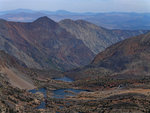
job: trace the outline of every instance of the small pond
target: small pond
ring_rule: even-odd
[[[67,96],[75,96],[75,94],[77,94],[83,91],[87,91],[88,90],[78,89],[73,89],[69,88],[71,89],[62,89],[54,90],[53,93],[54,93],[53,98],[57,98],[62,99],[66,97]]]
[[[74,89],[68,88],[70,89],[62,89],[54,90],[53,93],[53,98],[56,98],[63,99],[67,96],[75,96],[75,94],[77,94],[83,91],[88,91],[86,90],[78,89]],[[67,82],[71,82],[75,81],[67,77],[61,77],[63,78],[54,79],[57,80]]]
[[[53,79],[56,80],[67,82],[71,82],[75,81],[67,77],[63,77],[61,78]]]
[[[28,91],[34,94],[38,92],[39,92],[43,93],[45,100],[47,96],[46,93],[46,89],[44,88],[38,88],[40,89],[36,89],[30,90]],[[46,108],[46,104],[44,100],[43,102],[41,102],[39,106],[34,109],[45,109]]]
[[[45,98],[46,96],[46,89],[44,88],[41,88],[37,89],[33,89],[28,91],[34,94],[38,92],[44,93],[43,94]]]

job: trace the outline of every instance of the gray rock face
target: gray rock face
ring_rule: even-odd
[[[107,47],[115,43],[130,37],[145,33],[146,31],[138,30],[134,31],[124,30],[110,30],[100,27],[88,22],[81,20],[74,21],[69,19],[67,19],[59,22],[59,24],[69,32],[74,35],[77,37],[75,38],[82,40],[87,47],[91,49],[90,50],[96,54],[97,54],[102,51]]]

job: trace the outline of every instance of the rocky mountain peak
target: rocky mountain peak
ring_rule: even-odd
[[[38,24],[45,25],[54,25],[52,26],[57,25],[57,23],[46,16],[42,16],[44,17],[41,17],[34,21],[33,24],[37,24],[40,25]]]

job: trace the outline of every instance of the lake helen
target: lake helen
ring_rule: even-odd
[[[52,98],[61,99],[63,99],[67,97],[68,96],[74,96],[79,93],[84,91],[88,91],[87,90],[79,89],[75,89],[70,88],[66,89],[61,89],[53,90],[53,94]],[[40,89],[36,89],[30,90],[28,91],[34,94],[38,92],[44,93],[43,94],[46,101],[47,94],[46,92],[47,92],[46,88],[38,88]],[[57,80],[67,82],[73,82],[73,80],[67,77],[61,77],[63,78],[54,79]],[[35,108],[38,109],[45,109],[46,107],[46,103],[45,102],[41,102],[41,104],[37,107]]]

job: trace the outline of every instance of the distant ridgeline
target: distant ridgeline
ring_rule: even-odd
[[[59,21],[65,19],[70,19],[75,20],[80,19],[85,20],[94,24],[99,25],[97,26],[102,26],[106,28],[113,29],[134,30],[149,30],[150,28],[150,24],[149,26],[150,20],[150,13],[135,13],[121,12],[95,13],[90,12],[88,13],[81,13],[69,12],[64,10],[52,11],[37,11],[25,9],[17,9],[15,10],[5,11],[1,11],[0,14],[0,18],[5,19],[11,21],[27,22],[31,22],[42,16],[47,16],[52,19],[56,21]]]

